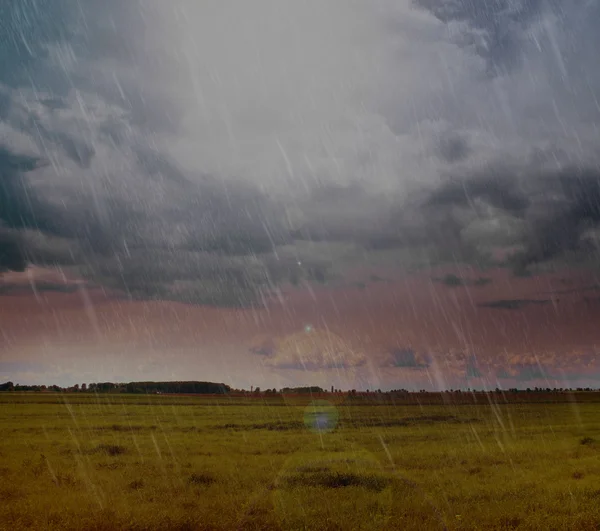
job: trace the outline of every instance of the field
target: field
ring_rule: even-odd
[[[490,400],[475,404],[415,405],[334,397],[331,402],[278,398],[237,398],[72,394],[28,394],[4,393],[0,395],[0,529],[173,530],[253,529],[260,530],[415,529],[485,530],[489,529],[600,530],[600,397],[581,402],[496,404]]]

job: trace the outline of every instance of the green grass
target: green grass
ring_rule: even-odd
[[[355,401],[337,404],[334,418],[338,426],[324,433],[310,428],[309,419],[331,407],[320,410],[274,397],[261,399],[107,395],[0,394],[0,529],[174,530],[211,529],[318,529],[587,530],[600,530],[600,403],[472,405],[370,405]]]

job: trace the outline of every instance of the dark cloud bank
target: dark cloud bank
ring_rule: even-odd
[[[136,297],[172,299],[198,303],[233,305],[255,302],[279,283],[304,277],[323,278],[328,264],[317,255],[299,255],[296,241],[350,242],[369,250],[426,247],[439,259],[478,261],[494,246],[517,248],[511,265],[521,271],[533,265],[579,252],[596,255],[595,231],[600,223],[600,172],[593,133],[600,111],[595,94],[600,85],[600,73],[594,66],[594,46],[600,44],[595,25],[600,19],[600,8],[593,2],[551,2],[498,0],[491,2],[416,0],[415,5],[452,34],[446,45],[459,48],[466,58],[480,57],[484,64],[472,81],[472,100],[458,105],[468,123],[453,118],[453,108],[446,112],[444,129],[423,140],[426,158],[436,161],[437,177],[408,190],[398,167],[398,184],[388,189],[349,177],[342,184],[323,180],[306,184],[303,192],[271,193],[267,185],[237,176],[203,173],[201,159],[195,172],[172,156],[163,139],[177,136],[185,110],[172,102],[145,77],[154,59],[144,51],[142,4],[105,1],[100,11],[95,2],[21,0],[2,4],[0,16],[6,35],[0,56],[0,270],[23,270],[28,263],[70,267],[80,276]],[[503,96],[514,115],[529,114],[512,126],[539,133],[539,140],[520,152],[499,132],[491,150],[481,144],[483,121],[507,122],[507,114],[488,105],[482,95],[502,83],[519,85],[528,71],[541,76],[539,101],[522,101],[510,87]],[[394,366],[410,366],[416,363],[408,352],[394,353]],[[427,134],[417,120],[413,125],[421,136]],[[553,137],[551,132],[558,122],[564,129]],[[394,123],[393,113],[383,118]],[[294,220],[289,212],[301,212]]]

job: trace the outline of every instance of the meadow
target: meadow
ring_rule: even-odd
[[[436,530],[600,530],[600,396],[587,393],[587,399],[547,403],[497,403],[491,400],[470,404],[418,405],[333,397],[330,401],[286,398],[279,396],[252,398],[20,393],[1,393],[0,402],[0,529],[109,530],[357,530],[361,529]]]

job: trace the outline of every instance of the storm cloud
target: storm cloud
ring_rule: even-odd
[[[487,2],[419,0],[356,2],[337,0],[302,2],[266,0],[214,4],[209,8],[191,0],[108,2],[64,0],[22,0],[6,2],[0,10],[6,37],[0,59],[0,269],[23,269],[29,263],[72,267],[77,275],[136,296],[228,305],[256,300],[279,284],[327,267],[317,255],[302,255],[300,241],[347,242],[371,251],[408,247],[433,247],[438,258],[476,260],[491,243],[522,248],[515,261],[519,268],[590,248],[586,233],[600,221],[597,140],[599,72],[596,65],[600,8],[596,2],[493,1]]]

